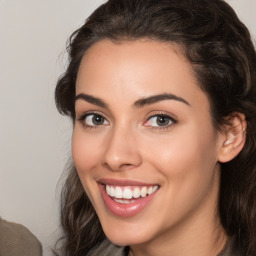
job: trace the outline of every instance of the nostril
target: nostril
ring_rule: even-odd
[[[102,164],[110,170],[113,171],[120,171],[129,170],[137,167],[137,166],[132,164],[126,163],[117,163],[119,162],[109,164],[108,162],[105,162]]]

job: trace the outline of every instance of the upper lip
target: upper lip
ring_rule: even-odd
[[[99,183],[107,185],[122,186],[154,186],[159,184],[151,183],[147,183],[139,181],[126,179],[117,179],[105,178],[101,178],[103,179],[99,179],[98,182]]]

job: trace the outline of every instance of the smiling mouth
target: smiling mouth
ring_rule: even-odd
[[[121,186],[105,185],[105,189],[107,194],[116,202],[123,204],[127,204],[132,203],[136,201],[136,199],[144,198],[154,193],[154,192],[160,187],[156,185],[154,186]]]
[[[150,205],[152,200],[156,197],[156,195],[160,189],[160,186],[156,184],[147,184],[135,181],[127,180],[119,180],[105,179],[101,179],[98,184],[106,209],[116,216],[123,217],[131,217],[137,215]]]

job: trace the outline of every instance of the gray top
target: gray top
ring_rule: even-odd
[[[13,223],[8,222],[0,218],[0,256],[41,256],[42,254],[42,248],[40,243],[36,237],[25,227],[19,224]]]
[[[107,240],[105,240],[101,245],[92,252],[91,251],[90,256],[100,256],[98,255],[105,256],[128,256],[127,251],[126,253],[124,247],[119,247],[112,244]],[[233,241],[234,240],[230,239],[224,248],[217,256],[241,256],[240,254],[234,251]]]

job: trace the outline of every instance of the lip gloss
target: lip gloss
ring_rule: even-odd
[[[156,195],[157,191],[145,197],[141,197],[137,199],[133,198],[131,199],[131,203],[121,203],[117,202],[112,198],[108,195],[105,189],[105,184],[98,183],[103,200],[107,209],[113,214],[122,217],[131,217],[141,212],[151,201],[155,195]],[[127,199],[122,199],[125,200]]]

